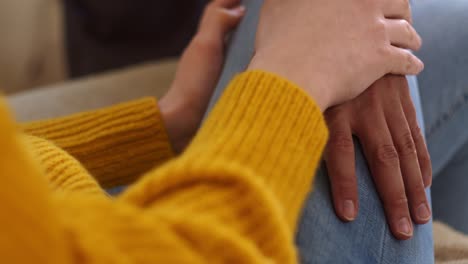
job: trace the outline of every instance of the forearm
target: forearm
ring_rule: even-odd
[[[39,170],[25,171],[6,179],[10,190],[30,188],[21,193],[23,199],[13,199],[15,192],[1,192],[2,203],[14,209],[8,217],[0,218],[5,224],[2,232],[8,240],[15,238],[17,242],[5,256],[7,260],[20,259],[29,262],[34,259],[38,263],[75,263],[78,255],[81,262],[108,263],[123,259],[133,263],[139,262],[224,263],[228,262],[245,263],[298,263],[293,237],[298,217],[327,137],[327,131],[321,114],[314,102],[298,88],[283,79],[267,73],[251,72],[238,77],[232,83],[223,98],[186,152],[173,161],[149,173],[116,201],[78,193],[67,195],[51,195],[45,187]],[[19,157],[20,146],[2,145],[9,154]],[[27,169],[35,164],[17,159],[18,168]],[[32,217],[41,213],[41,221],[17,213],[26,210]],[[51,249],[60,251],[61,255],[51,254]],[[15,164],[11,162],[0,169],[9,168]],[[36,257],[33,252],[44,252]]]
[[[299,89],[285,80],[271,74],[259,72],[249,72],[237,77],[231,84],[222,98],[187,150],[178,158],[164,167],[149,174],[141,182],[130,188],[120,199],[135,205],[152,215],[166,215],[170,211],[171,219],[178,226],[188,232],[182,225],[196,226],[196,231],[192,230],[187,234],[197,252],[219,238],[218,231],[225,230],[224,243],[231,245],[222,252],[236,255],[240,263],[245,263],[246,245],[252,242],[255,250],[263,256],[257,260],[273,259],[279,263],[288,263],[295,262],[294,236],[298,217],[301,211],[303,201],[310,190],[313,176],[327,138],[327,130],[319,109],[309,97]],[[191,237],[199,233],[205,234],[203,241],[197,236]],[[206,261],[211,256],[201,254]],[[219,259],[227,256],[220,254]],[[268,233],[269,239],[263,239]]]
[[[242,209],[252,213],[231,220],[244,227],[258,221],[259,210],[264,213],[266,223],[274,222],[278,230],[268,230],[272,232],[287,234],[288,239],[292,239],[303,201],[310,190],[310,184],[327,138],[327,130],[319,109],[315,104],[304,92],[287,81],[272,74],[260,72],[249,72],[237,77],[231,84],[224,95],[187,150],[176,160],[160,171],[156,171],[126,193],[122,199],[143,206],[159,204],[158,199],[163,196],[172,197],[171,208],[183,215],[195,210],[195,215],[211,215],[217,218],[221,214]],[[194,191],[206,198],[193,194],[197,199],[184,199],[180,197],[193,197],[187,193]],[[206,211],[205,206],[211,206],[214,211]],[[155,191],[150,195],[149,190]],[[237,230],[242,233],[246,230]],[[232,192],[230,196],[225,193]]]
[[[30,123],[22,125],[24,131],[28,134],[49,140],[81,162],[86,169],[96,178],[103,187],[110,187],[118,185],[131,183],[143,173],[173,157],[172,151],[161,116],[155,100],[147,98],[95,111],[86,112],[67,117]]]

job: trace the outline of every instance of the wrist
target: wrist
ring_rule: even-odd
[[[158,103],[162,119],[163,119],[170,142],[175,152],[178,153],[182,152],[183,150],[188,144],[195,133],[199,125],[199,120],[195,117],[191,111],[187,111],[188,108],[186,103],[182,99],[178,98],[172,98],[169,93],[163,97]]]
[[[257,53],[252,59],[247,69],[248,70],[260,70],[276,74],[295,84],[304,90],[315,102],[323,113],[330,106],[329,89],[323,89],[326,85],[322,78],[315,76],[309,72],[309,73],[300,72],[300,70],[296,67],[289,67],[287,63],[281,63],[282,60],[275,60],[271,58],[266,59]]]

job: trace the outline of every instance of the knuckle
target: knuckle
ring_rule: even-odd
[[[403,29],[405,35],[407,36],[409,43],[411,43],[412,47],[417,50],[422,46],[422,41],[418,34],[411,24],[406,20],[400,20],[400,24],[402,29]]]
[[[341,193],[345,192],[349,193],[348,190],[355,190],[357,185],[357,181],[356,178],[353,173],[339,173],[330,178],[332,179],[332,183],[335,187],[339,187],[337,188]]]
[[[416,155],[416,149],[414,141],[412,135],[410,131],[407,131],[401,135],[398,140],[396,146],[397,144],[397,149],[398,155],[401,157],[414,156]]]
[[[412,27],[408,21],[403,19],[399,20],[398,22],[403,30],[408,34],[411,33],[412,29]]]
[[[377,58],[386,59],[390,57],[391,57],[391,50],[389,45],[383,44],[385,45],[380,45],[376,47]]]
[[[383,108],[382,107],[382,97],[385,96],[385,95],[387,91],[382,91],[385,90],[392,90],[390,89],[378,89],[381,87],[377,86],[376,86],[371,89],[370,88],[367,95],[367,99],[366,106],[363,107],[363,111],[365,111],[360,114],[367,116],[375,115],[377,111],[375,110]],[[369,113],[368,111],[374,111]]]
[[[416,201],[417,201],[418,204],[426,201],[425,189],[423,184],[418,184],[414,186],[413,186],[410,192],[411,192],[413,196],[417,197]]]
[[[357,183],[355,177],[344,176],[340,176],[342,177],[336,178],[332,183],[336,189],[339,193],[340,196],[346,198],[350,198],[355,196],[357,188]]]
[[[405,33],[409,38],[409,39],[412,43],[415,39],[415,37],[413,29],[409,22],[405,20],[401,20],[401,24],[404,29]]]
[[[408,200],[404,192],[400,192],[391,197],[388,197],[384,202],[385,206],[389,208],[406,208],[408,204]]]
[[[405,68],[407,72],[412,72],[412,69],[415,68],[414,65],[414,61],[413,56],[410,52],[406,52],[405,57],[406,64]]]
[[[330,147],[337,151],[347,153],[354,153],[354,145],[352,137],[350,134],[344,131],[335,131],[331,136],[329,143],[329,147]]]
[[[379,165],[388,166],[398,166],[399,164],[398,154],[394,146],[395,145],[385,144],[378,147],[377,147],[375,155],[375,160]]]
[[[430,173],[432,176],[432,172],[431,159],[428,153],[426,151],[424,155],[423,153],[419,158],[419,162],[420,162],[422,166],[426,166],[428,171],[427,173]]]
[[[414,140],[415,141],[424,140],[422,131],[419,125],[415,124],[413,125],[411,125],[411,130],[412,136]]]
[[[433,173],[432,171],[432,167],[429,162],[427,164],[422,171],[426,174],[423,174],[424,185],[426,188],[431,186],[432,182]]]
[[[385,39],[385,37],[387,34],[387,27],[385,21],[381,19],[377,19],[374,24],[373,31],[375,35],[378,39],[379,40]]]

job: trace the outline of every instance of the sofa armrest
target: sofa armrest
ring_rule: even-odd
[[[177,60],[169,60],[163,62],[146,64],[104,74],[93,76],[48,87],[40,88],[9,96],[8,101],[13,110],[16,115],[18,121],[22,122],[35,120],[52,118],[72,114],[78,112],[100,108],[146,96],[161,97],[169,87],[173,79],[176,70]]]

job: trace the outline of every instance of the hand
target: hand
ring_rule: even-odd
[[[260,69],[276,73],[294,82],[311,95],[323,110],[329,107],[354,98],[378,79],[388,73],[401,74],[418,74],[423,68],[423,63],[405,48],[416,50],[421,46],[421,39],[409,22],[411,19],[409,1],[381,0],[312,0],[266,0],[260,16],[256,45],[256,53],[249,67],[251,69]]]
[[[173,148],[177,153],[181,152],[190,141],[196,132],[202,120],[212,94],[221,73],[224,53],[224,41],[226,36],[232,29],[238,25],[245,12],[245,8],[239,5],[240,0],[216,0],[207,5],[197,33],[185,51],[180,61],[174,82],[166,95],[159,101],[159,105]]]
[[[416,113],[411,99],[406,77],[389,75],[379,80],[361,95],[354,100],[328,110],[325,114],[330,130],[330,139],[325,154],[325,158],[331,183],[335,210],[338,216],[345,221],[353,221],[358,214],[358,204],[357,181],[355,173],[355,156],[352,133],[358,137],[362,145],[378,192],[383,203],[389,225],[395,237],[399,239],[407,239],[412,236],[413,230],[411,219],[416,223],[420,224],[427,223],[431,217],[431,212],[424,188],[430,186],[432,174],[430,158],[423,136],[417,122]]]

